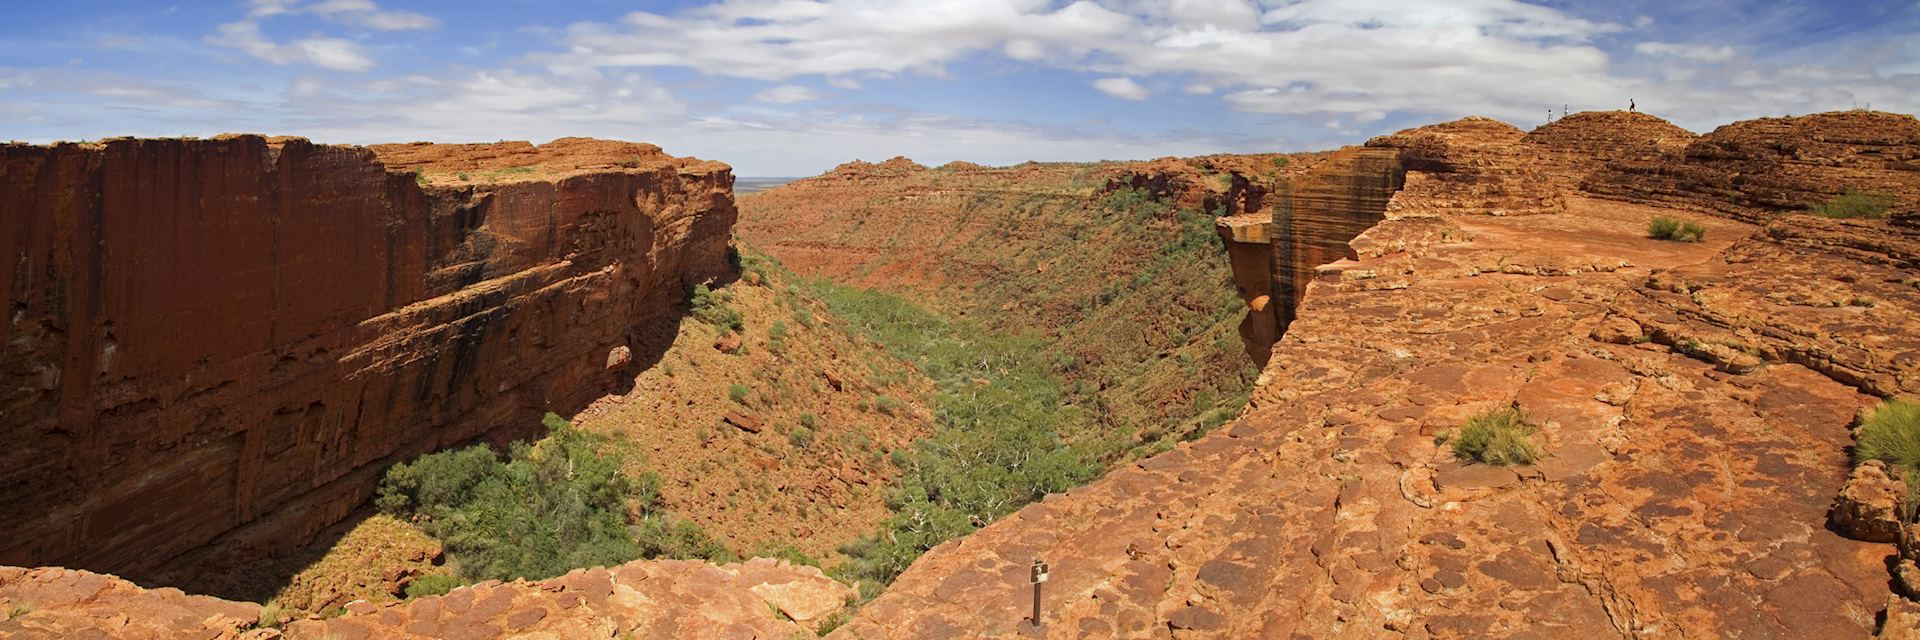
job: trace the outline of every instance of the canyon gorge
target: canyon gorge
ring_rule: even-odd
[[[1332,151],[1004,166],[864,161],[736,199],[730,167],[634,143],[568,138],[549,143],[332,145],[254,135],[0,146],[0,278],[11,299],[0,380],[0,637],[212,638],[649,637],[1017,638],[1920,637],[1920,566],[1902,470],[1854,456],[1855,429],[1881,402],[1920,391],[1920,122],[1909,116],[1861,110],[1736,122],[1699,136],[1642,112],[1579,112],[1530,131],[1481,117],[1417,127]],[[642,451],[626,471],[656,473],[661,504],[706,529],[734,559],[651,557],[528,580],[475,580],[437,595],[404,596],[411,569],[367,567],[382,598],[340,596],[293,616],[262,609],[299,568],[275,559],[323,553],[366,520],[387,469],[438,450],[541,438],[545,413]],[[1043,404],[1061,420],[1047,442],[1092,467],[1072,484],[981,515],[883,579],[848,574],[861,542],[897,541],[910,498],[892,490],[928,464],[923,444],[951,430],[956,396],[992,394],[1013,375],[953,371],[885,337],[874,304],[941,319],[928,344],[1016,338],[1050,387]],[[1544,458],[1518,467],[1461,461],[1449,442],[1472,416],[1512,406],[1531,418]],[[1887,214],[1874,219],[1815,216],[1808,209],[1852,190],[1873,193]],[[1667,216],[1704,226],[1695,243],[1648,238],[1650,221]],[[1052,565],[1038,629],[1026,624],[1034,560]],[[745,316],[712,320],[710,293]]]

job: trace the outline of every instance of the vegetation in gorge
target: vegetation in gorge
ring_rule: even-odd
[[[1231,270],[1214,227],[1215,215],[1177,206],[1142,189],[1120,188],[1095,198],[1093,205],[1064,207],[1050,201],[1031,201],[1015,209],[1012,220],[1058,230],[1064,239],[1023,248],[1001,276],[981,288],[990,305],[984,315],[990,327],[1001,331],[1043,326],[1042,350],[1062,378],[1067,404],[1084,408],[1094,419],[1069,426],[1066,436],[1074,442],[1120,434],[1133,437],[1139,446],[1109,451],[1116,456],[1145,456],[1168,448],[1180,440],[1193,439],[1230,420],[1244,406],[1256,373],[1236,333],[1245,308],[1234,289]]]
[[[548,414],[549,436],[533,443],[514,443],[504,460],[484,444],[432,454],[389,468],[380,484],[376,505],[384,512],[412,521],[443,542],[461,577],[471,580],[553,577],[576,567],[617,564],[643,557],[730,559],[727,550],[709,540],[693,523],[671,517],[659,508],[658,475],[645,474],[636,480],[621,473],[621,457],[607,438],[571,428],[564,419]]]
[[[822,282],[815,285],[832,312],[858,333],[876,341],[937,382],[934,434],[892,455],[904,475],[888,501],[894,513],[885,530],[844,548],[850,560],[836,571],[843,578],[860,581],[869,594],[892,579],[922,552],[1048,494],[1080,485],[1100,472],[1098,446],[1062,444],[1059,434],[1091,419],[1083,409],[1065,404],[1062,383],[1044,357],[1044,343],[1035,336],[996,334],[969,323],[947,320],[896,296]]]

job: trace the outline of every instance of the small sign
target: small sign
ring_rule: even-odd
[[[1049,578],[1050,566],[1046,563],[1040,560],[1036,559],[1031,569],[1030,581],[1034,584],[1038,584],[1047,582]]]

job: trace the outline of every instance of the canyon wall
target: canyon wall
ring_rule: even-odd
[[[826,174],[741,197],[740,238],[799,274],[902,296],[935,311],[1011,334],[1031,333],[1044,337],[1069,389],[1064,403],[1097,415],[1101,429],[1069,437],[1104,438],[1130,431],[1143,441],[1168,441],[1217,424],[1238,411],[1254,374],[1237,333],[1247,306],[1233,290],[1234,276],[1215,233],[1215,215],[1271,207],[1269,193],[1281,174],[1311,161],[1272,154],[1093,163],[1032,163],[992,168],[957,162],[931,169],[900,157],[879,163],[849,162]]]
[[[615,370],[664,347],[688,284],[725,274],[733,210],[730,171],[724,164],[671,158],[650,145],[573,140],[548,145],[402,146],[384,152],[417,173],[394,173],[372,150],[252,136],[204,140],[111,140],[99,143],[0,147],[0,288],[9,292],[10,318],[0,329],[0,485],[0,565],[62,565],[175,584],[217,573],[220,563],[304,544],[364,502],[382,469],[396,461],[463,441],[531,436],[543,412],[576,410],[609,388]]]

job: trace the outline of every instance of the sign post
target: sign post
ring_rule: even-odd
[[[1030,573],[1030,581],[1033,587],[1033,604],[1032,615],[1028,620],[1031,627],[1037,630],[1041,625],[1041,597],[1042,586],[1049,578],[1050,566],[1040,558],[1034,558]]]

